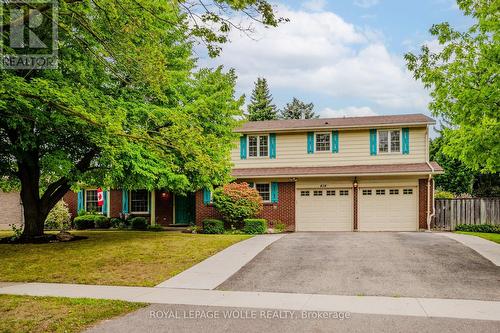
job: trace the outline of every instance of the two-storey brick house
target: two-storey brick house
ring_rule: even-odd
[[[232,174],[236,181],[245,181],[257,189],[264,201],[264,207],[260,216],[269,220],[272,225],[278,222],[285,223],[290,231],[413,231],[426,228],[433,211],[433,185],[432,176],[443,171],[435,162],[429,162],[429,126],[436,122],[423,114],[403,115],[322,119],[247,122],[236,131],[241,135],[232,152],[233,169]],[[193,195],[179,196],[160,191],[112,191],[106,193],[107,202],[103,211],[109,216],[116,216],[123,212],[146,216],[163,225],[180,225],[195,222],[200,225],[205,218],[218,217],[217,212],[210,202],[212,193],[203,189]],[[68,194],[66,199],[74,209],[94,207],[94,190],[90,189],[77,194]]]

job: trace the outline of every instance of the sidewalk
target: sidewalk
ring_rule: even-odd
[[[167,280],[155,287],[168,288],[193,289],[200,289],[209,290],[214,289],[230,277],[250,261],[258,254],[268,246],[286,235],[283,234],[276,234],[272,235],[259,235],[233,245],[217,253],[198,264]]]
[[[229,307],[238,308],[258,308],[282,310],[313,311],[338,311],[365,314],[392,315],[470,319],[481,320],[500,320],[500,302],[452,299],[409,298],[405,297],[396,298],[369,296],[348,296],[284,293],[252,292],[176,289],[166,288],[130,287],[64,284],[34,283],[26,283],[0,287],[0,294],[88,298],[122,300],[132,302]]]
[[[444,236],[455,240],[470,248],[474,250],[497,266],[500,266],[500,244],[472,235],[451,233],[452,232],[440,232],[435,234],[439,235]]]

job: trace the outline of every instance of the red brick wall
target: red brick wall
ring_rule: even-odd
[[[109,195],[110,197],[110,217],[119,217],[120,214],[122,210],[122,191],[120,190],[111,190]]]
[[[78,196],[77,192],[69,191],[64,195],[63,199],[68,206],[68,208],[71,214],[72,219],[77,216],[78,212],[77,213],[78,203]]]
[[[295,182],[280,182],[278,186],[278,203],[274,204],[268,203],[264,205],[263,210],[258,217],[268,219],[270,227],[273,227],[276,222],[284,223],[289,231],[295,231]],[[220,218],[220,215],[213,206],[203,204],[203,192],[199,190],[196,194],[196,223],[201,226],[204,219],[211,218]]]
[[[428,199],[427,197],[428,179],[419,179],[419,190],[418,188],[419,194],[419,229],[427,229],[427,207]],[[434,200],[433,196],[434,192],[434,179],[431,182],[431,187],[430,191],[431,199],[430,203],[431,203],[430,209],[432,214],[432,209],[434,204]]]

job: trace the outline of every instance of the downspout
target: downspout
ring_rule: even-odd
[[[427,190],[427,231],[431,231],[430,226],[432,218],[435,216],[435,210],[434,203],[432,203],[432,214],[431,211],[431,189],[432,175],[435,171],[431,164],[427,161],[426,164],[430,167],[431,171],[431,172],[428,177]]]

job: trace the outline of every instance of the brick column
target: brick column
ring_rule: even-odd
[[[356,231],[358,230],[358,186],[353,184],[353,230]]]

